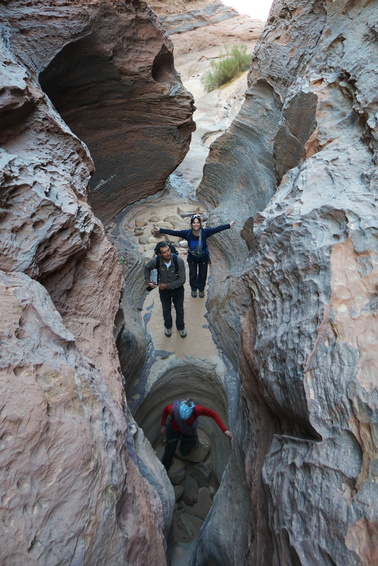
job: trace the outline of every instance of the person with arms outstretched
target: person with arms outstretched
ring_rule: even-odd
[[[229,229],[236,224],[236,221],[223,225],[212,228],[203,228],[200,215],[196,214],[191,217],[190,223],[191,225],[191,230],[171,230],[163,228],[159,229],[157,226],[153,225],[152,234],[157,235],[163,233],[169,235],[177,236],[188,241],[188,254],[187,259],[189,266],[189,275],[191,291],[191,295],[194,299],[199,291],[199,297],[202,298],[205,296],[205,288],[208,270],[208,265],[210,261],[210,256],[207,244],[207,238],[219,232]]]

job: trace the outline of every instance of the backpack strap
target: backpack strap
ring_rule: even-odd
[[[204,260],[207,254],[208,254],[205,234],[203,233],[202,229],[200,229],[198,239],[199,237],[196,247],[192,251],[188,245],[188,254],[193,257],[200,261]],[[188,244],[189,244],[190,235],[192,231],[190,230],[188,233]]]
[[[172,254],[173,261],[175,268],[175,274],[177,277],[179,273],[178,262],[178,258],[176,254]]]
[[[156,261],[157,279],[157,283],[159,286],[160,276],[160,255],[158,254],[156,254]]]

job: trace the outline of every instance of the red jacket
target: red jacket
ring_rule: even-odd
[[[195,405],[194,410],[191,416],[184,422],[187,422],[189,426],[192,425],[196,418],[200,416],[204,416],[213,418],[216,423],[221,429],[224,433],[227,429],[219,416],[215,411],[208,408],[197,405]],[[162,417],[161,426],[165,426],[168,417],[170,414],[171,418],[170,424],[173,430],[177,432],[182,432],[178,424],[175,420],[173,414],[173,403],[164,407]]]

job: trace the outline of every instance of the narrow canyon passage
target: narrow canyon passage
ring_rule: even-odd
[[[217,346],[208,324],[206,304],[208,285],[204,299],[191,297],[187,273],[184,304],[185,324],[188,334],[185,340],[181,338],[174,327],[172,337],[165,337],[161,306],[157,289],[146,294],[142,313],[143,325],[147,338],[147,356],[143,370],[137,377],[129,376],[126,380],[127,403],[135,419],[152,445],[160,461],[164,450],[164,437],[160,433],[160,424],[163,407],[180,398],[193,398],[197,404],[208,407],[216,411],[228,428],[232,429],[234,418],[229,412],[228,396],[237,398],[238,390],[237,377],[230,364]],[[169,545],[170,564],[185,564],[191,555],[198,533],[210,509],[230,455],[231,442],[221,431],[211,418],[199,417],[199,446],[183,458],[178,451],[169,472],[169,477],[173,485],[176,499],[172,533]],[[122,246],[130,246],[130,240],[135,243],[143,262],[154,255],[155,243],[164,239],[164,235],[155,237],[150,234],[153,224],[162,224],[173,229],[189,228],[189,215],[199,211],[206,219],[206,214],[202,206],[191,197],[178,194],[171,186],[159,199],[155,197],[131,206],[108,226],[108,236],[122,253]],[[187,272],[186,247],[180,247],[177,237],[168,237],[173,241],[180,255],[185,261]],[[211,265],[207,284],[211,284]]]
[[[1,214],[0,437],[1,526],[0,565],[146,566],[150,564],[176,566],[369,566],[378,563],[378,470],[377,193],[378,186],[377,3],[372,1],[276,0],[265,26],[213,0],[90,0],[8,0],[0,6],[1,44],[0,148]],[[236,220],[236,225],[209,240],[212,265],[204,299],[192,297],[186,282],[185,310],[187,335],[165,336],[158,290],[147,294],[143,263],[153,256],[152,222],[183,230],[194,211],[208,215],[208,228]],[[209,418],[199,418],[200,445],[187,458],[176,457],[168,476],[161,462],[164,447],[160,421],[165,406],[183,395],[215,410],[234,436],[230,441]],[[238,81],[204,96],[200,75],[219,58],[223,43],[255,47],[248,72]],[[186,247],[178,246],[185,264]],[[216,105],[215,116],[206,115]]]
[[[133,159],[124,160],[136,148],[131,136],[123,136],[121,164],[117,152],[121,149],[106,137],[115,127],[114,111],[127,95],[118,83],[117,72],[110,74],[104,71],[108,54],[93,45],[94,39],[85,38],[63,49],[40,76],[41,84],[58,111],[76,134],[90,147],[95,166],[90,197],[91,205],[105,223],[108,239],[114,243],[125,275],[122,311],[119,336],[117,340],[129,409],[161,460],[163,449],[163,438],[159,435],[161,414],[164,406],[181,397],[192,397],[198,404],[215,410],[232,431],[235,415],[229,413],[229,396],[234,400],[232,405],[234,413],[239,393],[238,376],[216,344],[209,328],[206,305],[207,291],[204,299],[191,298],[188,277],[185,289],[185,323],[188,335],[184,341],[175,331],[170,338],[165,337],[158,290],[145,295],[140,266],[152,254],[156,241],[151,236],[152,221],[168,221],[170,228],[179,229],[190,225],[185,215],[195,212],[205,213],[204,207],[196,201],[195,190],[200,180],[210,143],[225,130],[241,105],[246,84],[246,75],[217,95],[204,96],[197,70],[181,68],[188,81],[187,89],[195,91],[199,99],[197,130],[186,158],[163,192],[130,205],[124,211],[112,217],[117,209],[119,199],[114,188],[114,177],[123,186],[125,172],[132,171],[133,182],[127,177],[128,198],[138,199],[137,192],[139,188],[135,165],[140,162],[144,145],[138,138],[139,154]],[[201,418],[199,424],[200,446],[185,459],[176,459],[170,470],[170,478],[175,486],[176,507],[170,544],[171,564],[182,564],[182,550],[188,547],[188,555],[210,508],[229,457],[231,443],[210,419]],[[107,104],[98,106],[110,84],[114,85],[115,98],[110,111]],[[81,74],[72,72],[74,57]],[[105,199],[103,192],[111,183],[113,188]],[[212,57],[221,51],[219,47],[211,47]],[[186,264],[186,248],[178,248]],[[142,327],[139,319],[141,302],[143,302]],[[144,151],[151,156],[156,150],[146,147]],[[97,49],[98,53],[95,66],[91,58]],[[162,143],[159,148],[159,156],[164,153]],[[167,155],[177,150],[167,147]],[[151,180],[151,184],[160,183],[157,178]],[[98,75],[94,79],[93,68],[97,69]],[[130,247],[135,261],[130,261]],[[129,317],[123,327],[123,316]],[[134,110],[139,120],[141,112]],[[173,153],[168,160],[174,161]],[[211,267],[209,279],[211,285]]]

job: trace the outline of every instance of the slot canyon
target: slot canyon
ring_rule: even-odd
[[[1,521],[0,566],[164,566],[371,566],[378,563],[378,275],[377,240],[378,0],[274,0],[267,21],[254,20],[217,0],[3,0],[0,4],[1,41],[0,126],[1,233],[0,418]],[[143,268],[161,237],[152,236],[152,228],[187,230],[192,214],[200,214],[208,227],[237,223],[208,239],[211,261],[204,298],[192,298],[187,274],[184,302],[186,337],[165,335],[158,289],[147,294]],[[232,435],[229,439],[211,418],[198,418],[199,444],[186,457],[177,452],[168,474],[161,462],[164,449],[161,420],[164,407],[187,396],[216,412]],[[200,79],[225,46],[245,44],[252,54],[249,70],[222,88],[205,94]],[[186,264],[188,243],[168,235]]]

